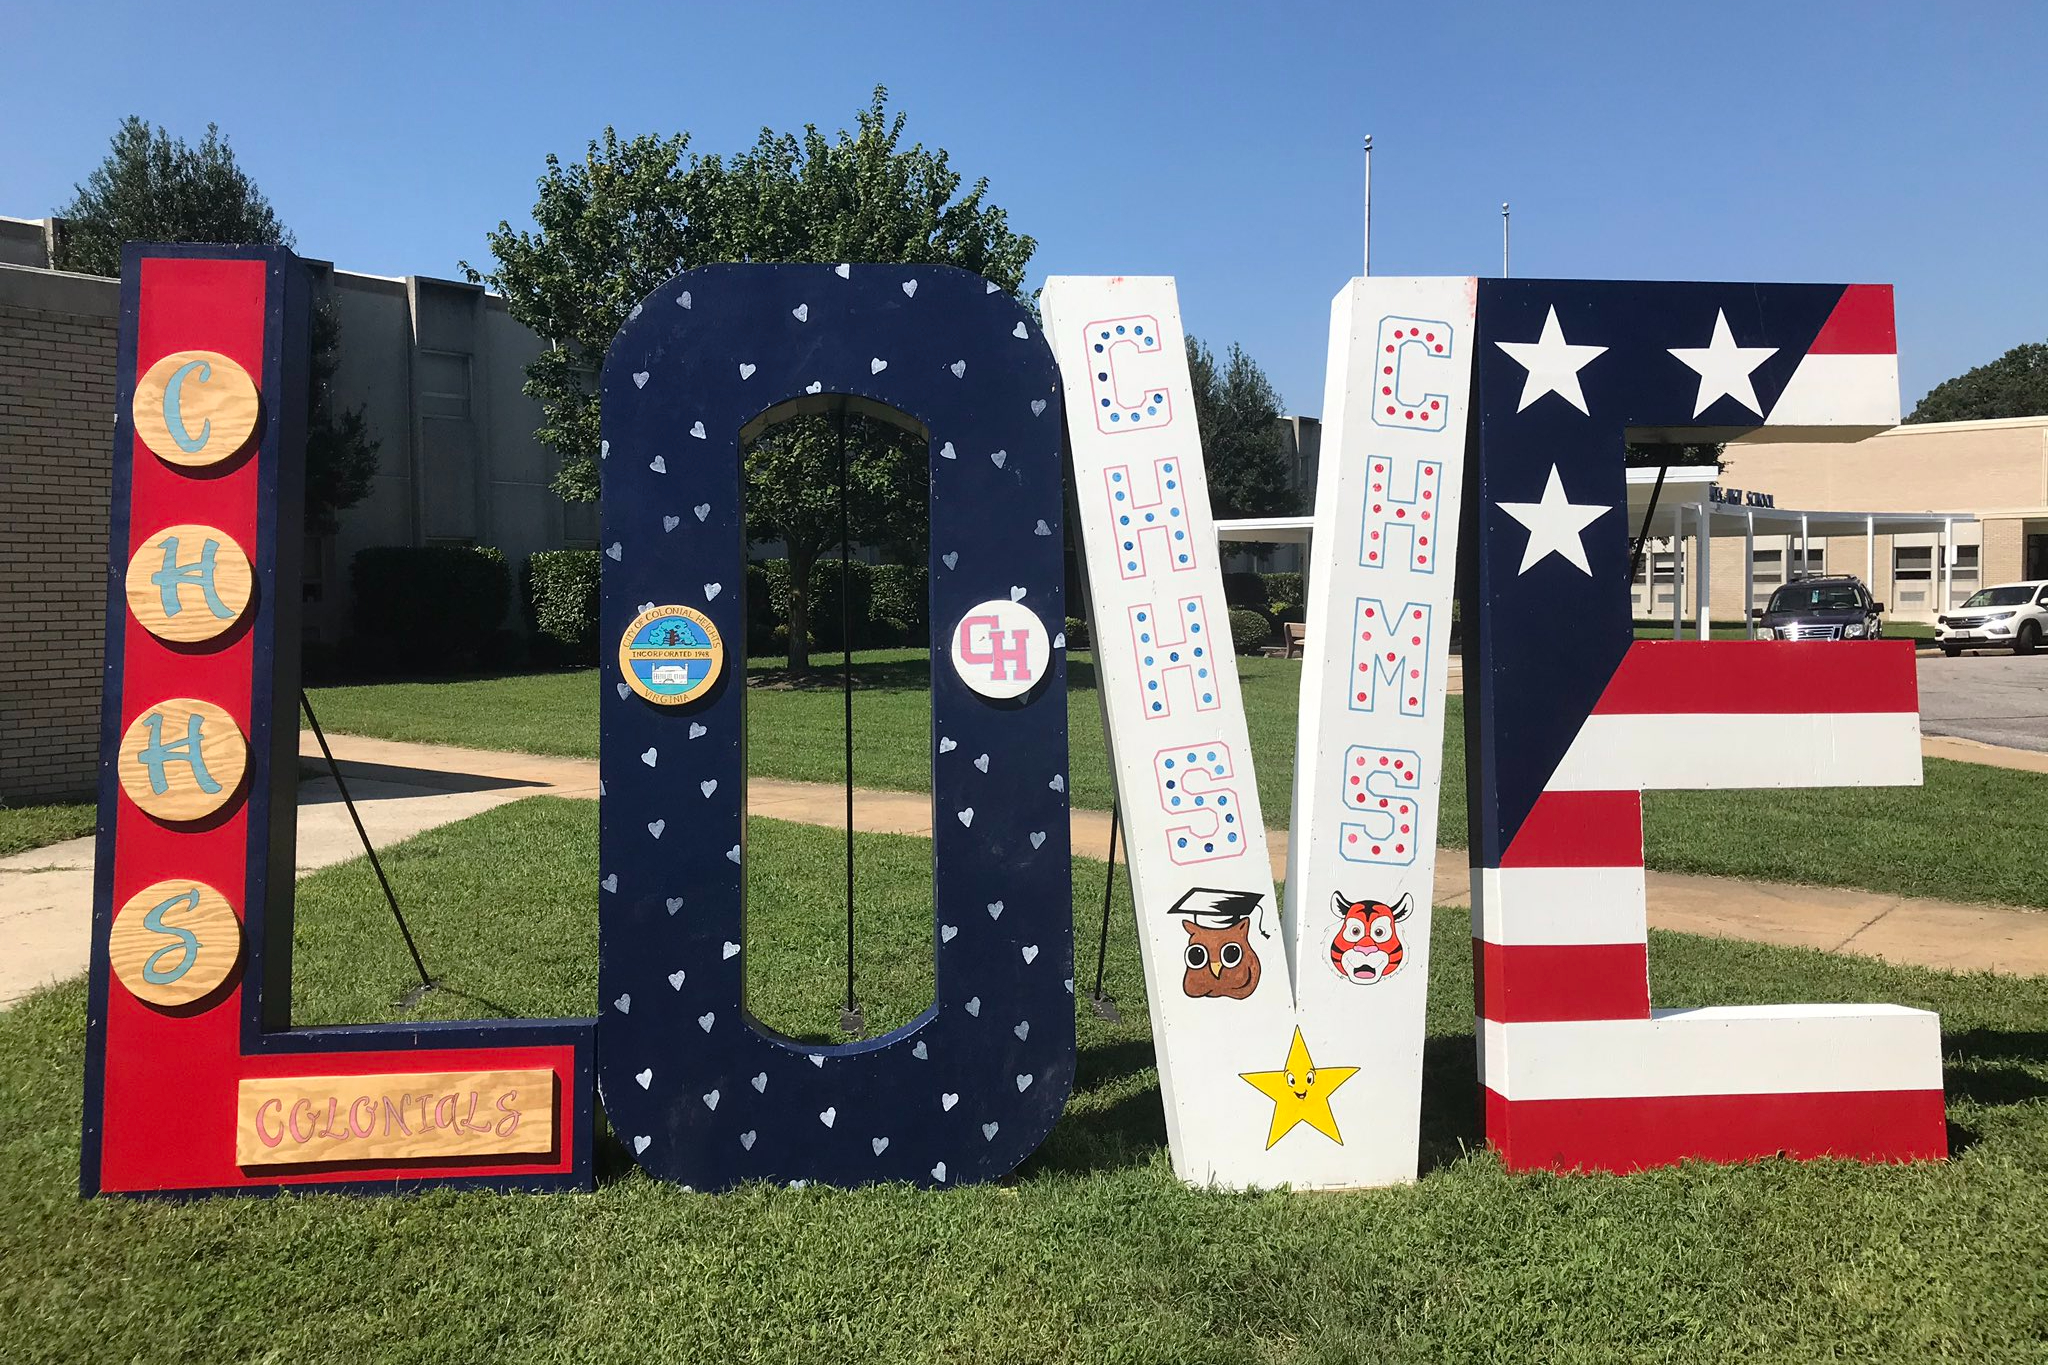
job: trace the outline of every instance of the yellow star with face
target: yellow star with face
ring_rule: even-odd
[[[1358,1072],[1358,1067],[1316,1067],[1300,1031],[1296,1026],[1284,1070],[1240,1073],[1240,1078],[1276,1102],[1266,1147],[1270,1149],[1295,1126],[1305,1122],[1341,1146],[1343,1141],[1330,1106],[1333,1093]]]

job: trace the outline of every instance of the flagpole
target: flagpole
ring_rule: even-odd
[[[1504,201],[1501,206],[1502,228],[1502,277],[1507,279],[1510,275],[1509,243],[1510,239],[1510,207],[1508,202]]]
[[[1363,142],[1364,164],[1364,192],[1363,245],[1361,261],[1361,275],[1369,275],[1371,210],[1371,171],[1372,135],[1366,134]]]

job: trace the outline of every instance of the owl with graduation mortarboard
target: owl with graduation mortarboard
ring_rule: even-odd
[[[1168,912],[1182,917],[1188,941],[1184,950],[1183,993],[1192,998],[1244,999],[1250,996],[1260,981],[1261,965],[1249,933],[1255,917],[1259,919],[1261,937],[1271,937],[1263,925],[1263,894],[1196,887],[1181,897]]]

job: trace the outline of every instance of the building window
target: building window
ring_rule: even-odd
[[[1676,557],[1672,551],[1652,552],[1649,557],[1653,596],[1652,605],[1669,606],[1673,600]]]
[[[1770,596],[1783,581],[1784,552],[1776,549],[1756,549],[1752,561],[1752,606],[1760,607],[1767,605]]]
[[[1951,570],[1952,581],[1951,608],[1969,598],[1978,588],[1980,576],[1980,545],[1955,545],[1954,550],[1955,557]]]
[[[1929,606],[1932,586],[1935,550],[1931,545],[1911,546],[1895,545],[1893,552],[1893,573],[1896,610],[1926,610]]]
[[[419,354],[420,413],[424,419],[467,420],[471,417],[471,358],[465,353],[423,350]]]
[[[1789,554],[1794,567],[1794,577],[1826,576],[1826,550],[1825,546],[1807,548],[1802,562],[1800,551],[1795,547]]]

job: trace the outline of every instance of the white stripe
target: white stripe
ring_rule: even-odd
[[[1553,791],[1605,791],[1844,786],[1916,786],[1921,784],[1920,723],[1917,711],[1835,714],[1598,714],[1588,718],[1545,788]]]
[[[1800,439],[1800,428],[1823,428],[1814,437],[1839,442],[1847,436],[1840,428],[1866,427],[1876,431],[1896,426],[1900,419],[1898,360],[1896,354],[1827,354],[1806,356],[1796,368],[1785,389],[1765,419],[1765,426],[1745,440]]]
[[[1474,936],[1487,943],[1504,946],[1630,944],[1646,943],[1646,905],[1644,871],[1641,867],[1531,867],[1472,870],[1472,923]]]
[[[1655,1010],[1649,1020],[1558,1022],[1505,1024],[1482,1020],[1481,1073],[1484,1085],[1511,1101],[1697,1095],[1933,1090],[1942,1088],[1939,1018],[1935,1013],[1888,1005],[1815,1005],[1811,1004]]]

